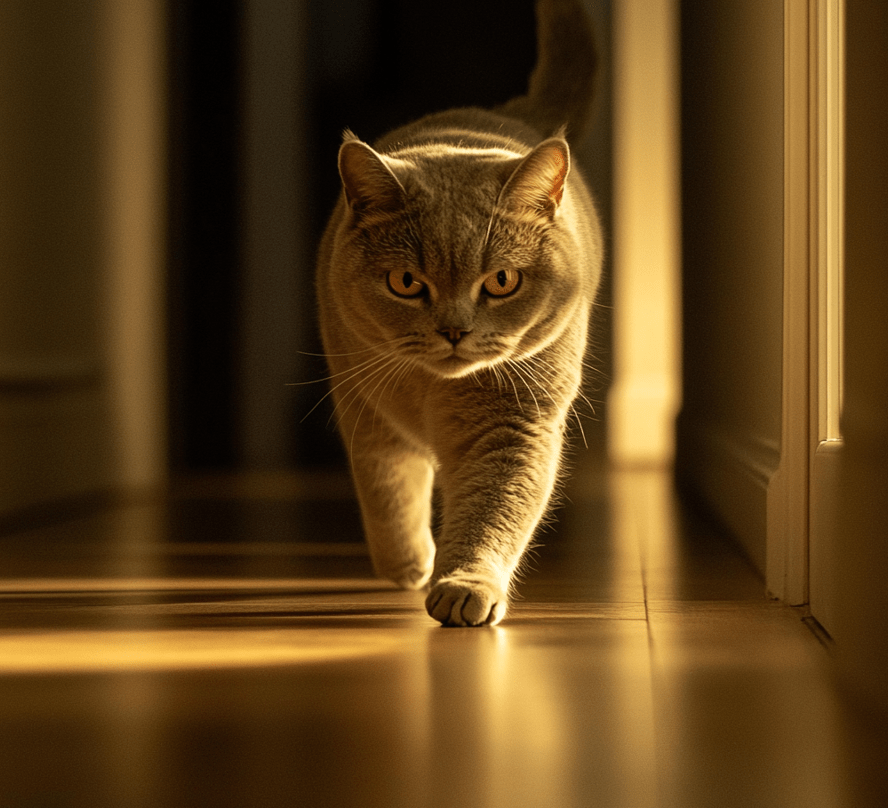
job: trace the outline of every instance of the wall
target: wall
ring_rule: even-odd
[[[847,0],[847,36],[845,245],[845,389],[842,431],[846,443],[841,461],[835,533],[837,547],[834,558],[835,612],[834,631],[843,672],[854,690],[865,697],[867,710],[879,706],[888,716],[888,635],[883,624],[888,600],[888,420],[888,300],[888,228],[884,225],[888,204],[888,68],[884,53],[888,38],[888,6],[866,0]]]
[[[154,485],[162,478],[163,442],[158,390],[162,388],[157,332],[160,271],[158,261],[160,183],[156,181],[161,127],[156,112],[162,50],[159,4],[141,0],[123,5],[111,2],[5,0],[0,6],[0,240],[0,521],[124,487]]]
[[[678,421],[676,462],[679,479],[737,536],[762,572],[766,563],[767,488],[780,460],[782,390],[784,141],[783,70],[783,5],[763,0],[714,0],[705,4],[683,3],[681,16],[682,118],[683,405]]]
[[[801,231],[801,245],[790,245],[800,210],[804,221],[824,175],[814,172],[810,188],[795,182],[795,167],[808,165],[806,72],[818,65],[804,62],[809,38],[788,30],[785,74],[783,4],[749,2],[685,4],[683,10],[684,405],[678,428],[678,476],[686,486],[735,533],[772,583],[768,562],[790,532],[805,537],[805,518],[786,508],[782,524],[770,518],[784,496],[804,502],[809,493],[804,475],[782,473],[791,437],[809,428],[786,417],[798,384],[781,387],[799,368],[804,381],[805,355],[793,347],[806,322],[790,323],[783,313],[804,310],[815,288],[795,287],[796,261],[807,261],[806,234],[818,235],[815,225]],[[888,716],[888,634],[884,629],[888,569],[888,293],[886,213],[888,206],[888,64],[884,58],[888,32],[888,7],[863,0],[846,0],[844,255],[844,398],[840,432],[844,443],[831,484],[810,490],[815,510],[821,498],[835,499],[835,507],[821,508],[834,522],[826,527],[830,547],[816,569],[830,595],[829,630],[835,641],[840,678],[868,712],[879,709]],[[803,31],[825,7],[786,2],[787,19]],[[804,546],[790,551],[804,575]],[[794,64],[803,70],[801,85],[792,86]],[[796,102],[802,102],[802,125],[793,117]],[[806,381],[816,393],[817,374],[812,372]]]

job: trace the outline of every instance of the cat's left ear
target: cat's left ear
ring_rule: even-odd
[[[542,142],[522,160],[507,181],[500,195],[501,203],[508,208],[514,208],[554,219],[563,198],[564,189],[570,166],[570,156],[568,144],[563,138],[553,137]]]

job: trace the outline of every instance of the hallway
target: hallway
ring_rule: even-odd
[[[347,482],[339,477],[261,477],[197,481],[163,504],[136,504],[0,538],[4,562],[0,584],[0,804],[13,807],[246,806],[611,806],[863,808],[886,804],[885,737],[847,707],[831,682],[829,655],[795,611],[769,601],[755,572],[731,544],[676,508],[668,478],[660,472],[588,473],[573,480],[556,525],[543,534],[515,606],[500,628],[440,629],[424,615],[422,594],[397,591],[372,577]]]

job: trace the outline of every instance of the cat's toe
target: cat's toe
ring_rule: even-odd
[[[440,580],[433,586],[426,600],[426,607],[429,615],[445,626],[472,626],[495,625],[504,618],[507,606],[507,597],[504,593],[485,583],[471,583],[448,580]]]

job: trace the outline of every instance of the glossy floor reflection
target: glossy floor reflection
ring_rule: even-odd
[[[440,629],[424,615],[422,594],[399,592],[372,577],[347,484],[338,478],[247,478],[196,483],[165,503],[130,506],[0,538],[0,806],[166,806],[477,806],[486,808],[548,806],[858,808],[886,805],[884,736],[840,698],[831,680],[828,654],[803,624],[800,613],[767,601],[760,579],[731,544],[676,508],[666,474],[580,474],[555,527],[546,533],[508,620],[494,629]]]

